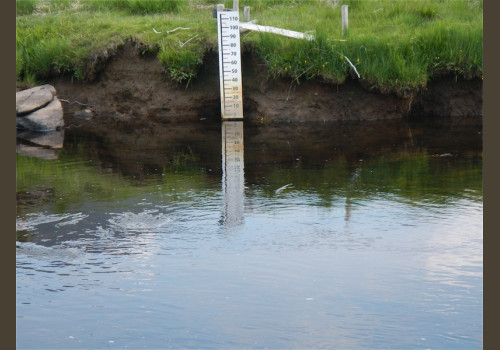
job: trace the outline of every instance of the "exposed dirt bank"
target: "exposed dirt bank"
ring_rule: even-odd
[[[264,124],[278,122],[329,121],[344,120],[373,120],[432,117],[449,118],[482,118],[482,80],[459,81],[449,77],[430,82],[425,90],[415,96],[404,98],[389,94],[383,94],[364,88],[359,81],[349,80],[339,86],[317,81],[291,82],[266,79],[265,65],[260,63],[251,53],[243,53],[243,85],[245,122],[252,124]],[[93,82],[77,82],[67,78],[58,78],[48,82],[57,88],[58,97],[64,101],[66,126],[77,125],[90,128],[107,126],[124,127],[135,127],[160,123],[176,123],[182,121],[215,120],[220,119],[220,110],[217,53],[213,52],[207,54],[203,67],[198,77],[187,86],[174,83],[167,78],[164,69],[154,57],[141,57],[135,44],[129,43],[118,49],[116,55],[109,60]],[[95,114],[91,120],[74,119],[73,113],[89,106]]]

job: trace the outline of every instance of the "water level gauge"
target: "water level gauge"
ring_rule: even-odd
[[[241,59],[240,44],[239,21],[239,11],[217,11],[218,35],[219,59],[220,92],[221,94],[221,107],[222,119],[243,119],[243,101],[241,73]]]

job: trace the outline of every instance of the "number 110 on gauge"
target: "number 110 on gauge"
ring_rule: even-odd
[[[222,119],[243,119],[241,68],[240,38],[239,29],[239,11],[217,11],[218,35],[219,63],[220,89],[221,95],[221,107]]]

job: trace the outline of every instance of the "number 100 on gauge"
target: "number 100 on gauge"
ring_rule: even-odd
[[[222,119],[243,119],[243,108],[241,72],[241,59],[240,44],[239,21],[239,11],[218,11],[217,14],[219,57],[219,68],[221,100],[221,107]]]

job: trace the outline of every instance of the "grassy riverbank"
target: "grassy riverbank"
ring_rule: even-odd
[[[272,26],[314,34],[315,40],[309,41],[253,32],[241,33],[242,48],[252,50],[266,62],[269,78],[282,77],[299,82],[304,79],[318,78],[340,84],[348,77],[359,79],[349,62],[355,65],[363,84],[383,92],[411,93],[426,85],[432,77],[446,74],[466,78],[482,78],[483,40],[483,2],[479,0],[390,1],[386,0],[357,1],[283,0],[240,0],[240,8],[251,6],[251,19],[258,19],[258,24]],[[81,80],[92,79],[106,61],[125,40],[132,38],[140,43],[144,54],[154,54],[166,68],[171,79],[186,84],[195,77],[207,50],[217,50],[217,27],[211,13],[216,3],[224,2],[227,8],[232,6],[232,0],[172,0],[168,1],[132,0],[99,1],[95,0],[17,0],[16,33],[16,71],[18,81],[29,84],[40,83],[51,76],[65,74]],[[342,37],[340,21],[340,8],[342,4],[349,5],[349,32]],[[189,28],[166,33],[178,27]]]

